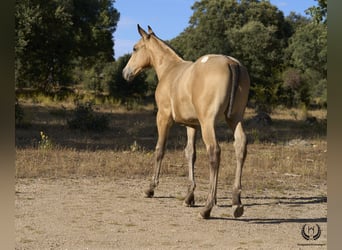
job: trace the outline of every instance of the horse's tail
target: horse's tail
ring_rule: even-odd
[[[235,98],[236,91],[238,86],[240,70],[240,68],[239,64],[235,63],[231,63],[233,64],[229,64],[229,68],[231,73],[232,85],[230,95],[229,105],[228,107],[227,118],[230,118],[231,116],[233,106]]]

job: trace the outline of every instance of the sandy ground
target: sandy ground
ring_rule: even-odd
[[[153,199],[143,198],[141,190],[147,187],[148,180],[142,178],[119,180],[103,178],[53,179],[17,179],[16,186],[15,213],[15,249],[210,249],[327,249],[327,216],[326,185],[311,187],[306,190],[281,191],[267,190],[262,191],[244,190],[242,200],[245,205],[245,214],[239,219],[232,218],[231,213],[230,187],[219,184],[218,203],[212,210],[212,218],[208,220],[200,219],[198,215],[205,202],[208,183],[204,180],[198,180],[196,195],[196,206],[192,208],[182,206],[182,198],[185,194],[187,183],[186,178],[162,177]],[[302,237],[301,231],[304,225],[313,226],[318,224],[322,233],[318,240],[307,240]]]

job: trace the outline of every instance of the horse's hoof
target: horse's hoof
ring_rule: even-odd
[[[234,218],[237,218],[242,216],[244,212],[244,206],[242,205],[233,205],[232,208],[233,210],[233,214]]]
[[[154,195],[154,190],[149,189],[145,191],[144,192],[144,197],[147,198],[152,198]]]
[[[211,210],[209,209],[206,209],[202,210],[199,214],[202,219],[209,219],[210,217]]]
[[[190,201],[184,201],[183,204],[185,207],[194,207],[195,206],[195,202],[193,199],[192,201],[188,202]]]
[[[187,195],[183,203],[184,206],[189,207],[193,207],[195,205],[195,201],[194,194],[192,193],[189,195]]]

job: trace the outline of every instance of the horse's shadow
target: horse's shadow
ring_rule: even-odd
[[[327,203],[327,196],[298,197],[256,197],[248,196],[243,198],[247,201],[244,205],[245,207],[262,206],[287,205],[290,207],[299,207],[311,204]],[[216,220],[238,221],[257,224],[271,224],[292,223],[327,223],[327,217],[313,218],[246,218],[216,217],[214,216],[209,219]],[[261,201],[259,202],[248,203],[248,200],[248,199],[259,200]],[[219,205],[219,207],[233,207],[230,205]]]
[[[246,208],[256,206],[265,206],[286,205],[290,207],[299,207],[311,204],[327,203],[327,196],[323,196],[297,197],[299,196],[291,197],[284,197],[286,196],[278,197],[263,197],[247,196],[241,198],[245,201],[244,205]],[[242,218],[237,218],[218,216],[213,216],[208,219],[211,220],[218,220],[235,221],[239,221],[248,223],[261,224],[271,224],[294,223],[327,223],[327,217],[311,218],[248,218],[240,217]],[[217,206],[223,208],[231,208],[232,205],[220,204],[220,200],[229,200],[229,197],[218,197],[218,202]],[[155,199],[174,199],[181,200],[180,198],[172,195],[167,196],[156,196]],[[204,207],[204,204],[197,204],[191,207],[195,208],[199,208]],[[255,201],[251,203],[247,203],[249,199]]]
[[[243,205],[246,207],[271,205],[279,204],[288,205],[289,205],[293,207],[295,206],[299,206],[308,204],[325,203],[327,202],[327,197],[325,196],[300,197],[296,196],[292,197],[284,197],[286,196],[278,197],[279,196],[273,197],[263,197],[247,196],[241,198],[246,200],[250,199],[255,200],[260,200],[260,202],[247,203]],[[224,199],[226,200],[230,198],[228,197],[222,197],[217,199]],[[231,205],[221,205],[221,207],[231,207]]]
[[[217,217],[215,216],[208,219],[213,220],[219,220],[234,221],[238,221],[256,224],[273,224],[292,223],[324,223],[328,222],[326,217],[316,218],[239,218],[221,217]]]

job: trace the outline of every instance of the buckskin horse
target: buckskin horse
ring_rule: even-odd
[[[147,32],[138,25],[138,31],[141,38],[134,46],[132,54],[122,73],[125,80],[130,81],[145,68],[154,67],[159,81],[155,93],[155,98],[158,109],[156,121],[158,132],[158,139],[155,150],[155,172],[149,187],[144,193],[146,197],[153,197],[155,189],[159,182],[159,176],[167,138],[169,130],[174,122],[185,125],[187,129],[187,144],[185,150],[185,155],[188,162],[190,184],[184,202],[185,206],[193,206],[195,202],[194,193],[196,185],[194,174],[194,166],[196,158],[195,146],[196,132],[200,124],[202,136],[209,158],[210,179],[208,196],[204,207],[200,212],[200,216],[205,219],[210,218],[211,211],[216,202],[217,185],[221,151],[215,135],[215,124],[220,117],[224,117],[228,125],[234,133],[234,143],[237,165],[235,179],[233,186],[232,199],[233,217],[241,217],[245,209],[241,202],[241,182],[242,170],[247,151],[247,140],[242,124],[243,117],[249,94],[250,80],[247,70],[238,60],[230,56],[211,54],[205,55],[193,62],[184,60],[169,46],[155,35],[149,25]]]

